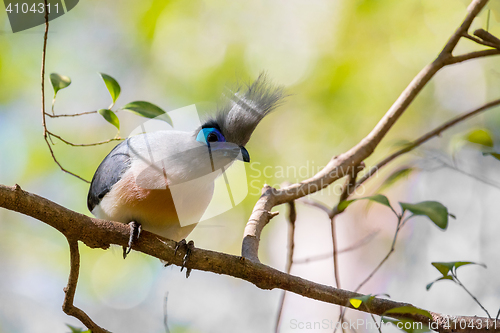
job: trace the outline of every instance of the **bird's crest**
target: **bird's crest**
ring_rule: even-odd
[[[258,123],[269,113],[279,106],[285,96],[283,87],[271,84],[267,79],[265,74],[261,73],[257,79],[252,83],[232,89],[227,88],[226,93],[222,95],[223,100],[218,107],[217,114],[213,117],[209,119],[203,124],[203,128],[211,127],[219,129],[225,137],[226,141],[234,143],[240,146],[244,146],[249,140]]]

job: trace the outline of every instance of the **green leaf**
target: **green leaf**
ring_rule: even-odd
[[[359,307],[362,303],[362,301],[357,298],[350,298],[350,300],[349,300],[351,304],[354,308],[359,308]]]
[[[486,268],[486,264],[478,263],[467,261],[457,261],[455,262],[435,262],[431,263],[443,276],[430,283],[426,285],[426,289],[429,290],[435,282],[443,280],[450,280],[454,281],[453,276],[449,275],[450,271],[454,274],[456,274],[456,271],[459,267],[469,265],[479,265]]]
[[[401,319],[401,320],[382,317],[381,320],[385,323],[391,323],[401,330],[406,332],[409,333],[418,333],[431,332],[431,331],[428,326],[419,322],[416,322],[410,319]]]
[[[462,266],[471,265],[478,265],[487,268],[485,264],[467,261],[456,261],[454,262],[435,262],[431,263],[443,276],[447,276],[450,271],[455,270]]]
[[[432,320],[432,317],[429,311],[414,307],[415,306],[408,305],[407,306],[397,307],[386,311],[383,315],[390,314],[405,314],[422,315],[427,317]]]
[[[386,206],[392,208],[388,199],[386,196],[379,194],[377,194],[372,196],[364,198],[365,199],[371,200]]]
[[[500,153],[492,152],[483,152],[483,156],[489,155],[495,158],[495,159],[500,160]]]
[[[440,228],[444,230],[447,228],[449,215],[448,210],[445,206],[438,202],[434,201],[425,201],[420,203],[412,204],[399,202],[404,212],[406,209],[415,215],[419,215],[426,216],[432,221]]]
[[[120,109],[126,110],[147,118],[155,118],[160,116],[159,119],[163,120],[172,125],[172,121],[170,117],[162,109],[155,105],[151,103],[144,101],[135,101],[122,106]]]
[[[119,130],[120,128],[120,124],[119,119],[114,112],[108,109],[102,109],[98,110],[98,113],[102,115],[104,119],[113,125]]]
[[[359,297],[350,298],[350,302],[353,307],[358,308],[363,303],[369,305],[370,303],[375,297],[374,295],[368,294],[369,295],[357,296]]]
[[[54,90],[54,97],[55,97],[58,91],[67,87],[71,84],[71,80],[69,77],[65,76],[55,73],[51,73],[50,75],[50,79],[52,86]]]
[[[112,98],[113,103],[115,103],[119,96],[121,91],[120,85],[118,83],[114,78],[106,74],[102,73],[100,73],[101,76]]]
[[[344,210],[352,203],[359,200],[368,200],[376,202],[386,206],[392,209],[392,207],[387,197],[381,194],[377,194],[372,196],[354,199],[340,202],[338,206],[338,210],[341,212]]]
[[[454,265],[455,269],[456,269],[462,266],[469,265],[478,265],[482,267],[487,268],[486,264],[473,262],[466,261],[468,262],[462,261],[458,261],[460,262],[455,262]]]
[[[477,144],[488,147],[493,147],[494,143],[491,134],[485,129],[475,129],[466,134],[465,139],[467,141],[471,143]]]
[[[426,289],[427,291],[431,288],[434,283],[439,281],[442,280],[452,280],[453,282],[453,277],[449,275],[445,275],[447,276],[443,276],[432,282],[426,285]]]
[[[69,328],[70,328],[71,332],[72,333],[81,333],[90,332],[90,330],[84,332],[83,329],[72,326],[68,324],[65,325]]]
[[[453,269],[455,262],[432,262],[434,263],[430,263],[444,276],[447,276],[450,271],[451,270]]]
[[[383,191],[388,188],[394,184],[398,181],[404,178],[408,178],[409,175],[414,171],[415,171],[415,168],[411,167],[405,167],[397,170],[392,173],[382,184],[379,188],[378,191],[379,192]]]

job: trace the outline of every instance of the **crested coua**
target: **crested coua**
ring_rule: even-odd
[[[227,91],[217,108],[216,113],[193,132],[185,132],[172,130],[144,133],[130,137],[118,145],[106,156],[97,169],[91,183],[87,201],[89,210],[98,218],[130,224],[131,231],[128,249],[124,248],[124,258],[130,250],[133,243],[139,235],[141,228],[178,242],[185,239],[196,226],[207,208],[213,196],[215,179],[237,159],[249,162],[251,157],[245,147],[257,125],[263,118],[279,105],[284,96],[282,87],[271,85],[262,74],[250,85]]]

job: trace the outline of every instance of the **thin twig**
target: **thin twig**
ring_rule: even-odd
[[[89,183],[91,182],[74,173],[64,168],[56,158],[50,143],[47,136],[45,136],[45,140],[49,149],[51,155],[54,161],[59,167],[62,171],[71,175],[87,183]]]
[[[379,232],[379,230],[376,230],[363,238],[357,242],[345,248],[338,250],[337,253],[338,255],[358,249],[363,246],[367,244],[374,239]],[[304,264],[312,262],[332,258],[332,252],[323,254],[302,259],[295,259],[294,262],[295,265],[300,264]]]
[[[45,83],[44,79],[45,75],[45,66],[47,42],[49,26],[48,15],[47,10],[45,10],[45,25],[43,45],[42,55],[41,74],[41,92],[42,114],[43,136],[47,142],[47,132],[45,114],[46,114],[45,109]],[[47,9],[47,0],[44,0],[45,5],[45,9]]]
[[[378,329],[379,333],[382,333],[381,327],[382,326],[378,324],[373,314],[370,313],[370,315],[372,319],[375,324],[376,328]]]
[[[471,178],[484,184],[492,187],[496,189],[500,189],[500,184],[486,179],[481,178],[474,174],[466,172],[467,171],[462,170],[452,163],[450,163],[439,156],[435,155],[430,157],[438,161],[442,165],[429,169],[423,169],[428,172],[432,172],[443,168],[447,168],[449,169],[457,172]]]
[[[358,285],[354,291],[354,292],[358,292],[362,286],[366,284],[389,258],[390,256],[394,251],[397,238],[399,231],[402,227],[403,224],[402,221],[404,213],[401,215],[397,215],[398,217],[397,227],[396,228],[394,237],[389,251],[386,255],[379,263],[371,273]],[[338,322],[342,323],[344,321],[344,317],[347,310],[347,308],[346,307],[341,310],[339,317]]]
[[[363,286],[370,280],[381,267],[389,258],[392,253],[394,252],[395,248],[395,246],[399,232],[403,225],[402,220],[403,222],[403,216],[404,214],[400,215],[398,215],[398,220],[396,229],[392,243],[389,251],[386,255],[375,268],[355,289],[354,292],[358,292],[361,288]]]
[[[124,139],[120,137],[116,137],[114,138],[102,141],[93,143],[81,144],[76,144],[68,141],[64,139],[60,136],[53,133],[47,130],[48,135],[56,138],[68,145],[76,147],[85,147],[101,145],[109,143],[115,141],[120,141],[124,140]]]
[[[464,286],[458,278],[455,272],[452,271],[451,273],[454,279],[473,299],[481,308],[487,315],[489,319],[492,319],[489,313],[483,306],[475,296]]]
[[[73,117],[85,115],[91,114],[95,114],[98,112],[96,111],[87,111],[89,112],[85,112],[73,114],[57,114],[44,113],[51,118],[68,117]]]
[[[168,295],[169,293],[167,292],[164,299],[164,323],[165,331],[166,333],[170,333],[170,332],[168,324],[167,309]]]
[[[338,266],[338,248],[336,232],[336,217],[339,213],[338,209],[334,209],[330,213],[331,238],[332,240],[332,248],[333,268],[334,272],[335,284],[337,288],[341,288],[340,283],[339,271]],[[350,192],[350,187],[355,184],[356,178],[349,174],[345,182],[339,199],[339,203],[343,201],[349,196]]]
[[[308,197],[304,197],[299,199],[298,198],[297,202],[310,206],[317,208],[321,210],[326,213],[329,217],[330,219],[331,208],[330,208],[324,204],[315,200],[307,198]]]
[[[500,105],[500,99],[497,99],[482,106],[474,110],[465,113],[450,120],[446,122],[440,126],[425,134],[414,141],[410,143],[401,149],[395,152],[378,163],[374,166],[369,169],[360,179],[356,184],[356,189],[367,180],[375,174],[377,174],[378,170],[396,158],[418,147],[429,140],[440,135],[444,131],[450,128],[458,123],[468,119],[480,113],[490,109],[496,106]]]
[[[490,20],[491,13],[491,9],[488,9],[487,14],[486,29],[487,32],[489,30]]]
[[[336,236],[336,219],[337,215],[341,214],[342,212],[338,210],[338,205],[344,201],[348,198],[355,188],[357,175],[360,170],[356,165],[348,175],[343,187],[337,206],[332,209],[329,215],[331,219],[331,226],[332,248],[333,263],[335,282],[337,288],[341,288],[340,283],[340,274],[338,266],[338,250]],[[345,311],[344,307],[340,307],[339,323],[343,333],[345,333],[343,322],[344,324]],[[362,164],[360,169],[364,168],[364,164]],[[336,326],[334,333],[336,332],[337,328]]]
[[[448,58],[445,60],[445,64],[448,65],[454,64],[469,60],[496,55],[500,55],[500,50],[496,49],[490,49],[486,50],[476,51],[457,56],[453,56]]]
[[[474,35],[480,38],[484,41],[492,44],[493,46],[494,47],[498,49],[500,46],[500,39],[493,35],[489,32],[486,30],[482,29],[478,29],[474,31]]]
[[[334,275],[337,288],[341,288],[340,283],[340,275],[338,265],[338,250],[336,232],[336,218],[339,213],[338,205],[332,209],[329,215],[331,224],[332,250],[333,259]],[[357,166],[355,166],[348,175],[343,187],[339,200],[338,204],[344,201],[352,194],[355,189],[356,181],[358,173],[364,168],[364,163]]]
[[[51,155],[54,161],[60,168],[64,172],[76,177],[81,180],[85,182],[90,183],[90,182],[78,175],[66,169],[60,164],[55,155],[51,146],[49,133],[47,129],[45,115],[47,114],[45,111],[45,80],[44,82],[45,74],[46,52],[49,27],[48,13],[47,8],[47,0],[44,0],[45,8],[45,27],[43,45],[42,55],[41,74],[41,90],[42,116],[43,136],[46,143],[49,149]]]
[[[486,46],[493,48],[498,49],[500,46],[490,42],[473,36],[467,33],[464,33],[464,37],[478,44]]]
[[[289,208],[288,221],[289,222],[288,235],[288,254],[286,266],[286,270],[287,274],[290,274],[291,268],[293,264],[294,244],[295,229],[296,215],[296,210],[295,203],[296,202],[292,201],[288,204]],[[283,308],[286,295],[286,291],[283,291],[280,301],[278,309],[278,313],[276,321],[275,332],[278,333],[280,329],[280,325]]]
[[[62,308],[65,313],[78,319],[88,328],[94,333],[110,333],[96,324],[95,324],[89,316],[83,311],[73,305],[78,280],[80,265],[80,257],[77,240],[67,238],[70,251],[70,271],[67,285],[64,289],[65,295]]]

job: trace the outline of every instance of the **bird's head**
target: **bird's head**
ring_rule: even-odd
[[[208,146],[210,152],[216,157],[220,157],[222,162],[229,160],[233,161],[239,157],[245,162],[250,162],[250,156],[245,146],[249,140],[253,132],[261,120],[278,106],[285,96],[283,87],[272,85],[266,78],[265,74],[261,74],[252,84],[247,85],[233,89],[227,89],[227,92],[223,94],[221,102],[215,115],[205,121],[203,125],[196,131],[195,136],[197,141]]]
[[[263,118],[278,106],[284,96],[283,88],[271,85],[262,73],[256,81],[249,85],[226,91],[215,115],[208,119],[193,133],[174,131],[166,131],[154,133],[149,137],[147,145],[143,137],[137,137],[129,143],[130,150],[136,154],[143,165],[139,170],[136,181],[144,188],[157,188],[156,184],[149,184],[148,181],[162,179],[163,172],[168,179],[170,185],[182,183],[210,175],[215,177],[237,159],[250,163],[250,155],[245,147],[257,125]],[[211,176],[206,181],[211,182]]]

